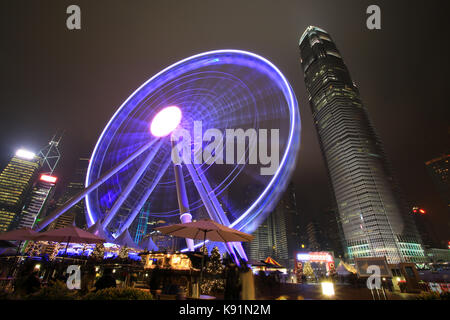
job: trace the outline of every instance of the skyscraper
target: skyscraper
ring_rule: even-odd
[[[327,32],[319,28],[311,26],[307,28],[300,40],[301,63],[305,77],[305,82],[322,153],[324,157],[338,210],[346,245],[346,250],[349,258],[362,257],[385,256],[390,263],[424,260],[424,254],[419,235],[406,207],[402,202],[401,194],[396,184],[380,140],[376,134],[368,116],[367,111],[361,101],[358,89],[351,79],[350,74],[336,46]]]
[[[449,166],[450,154],[445,154],[441,156],[428,161],[426,163],[427,170],[432,179],[446,206],[450,212],[450,187],[449,170]]]
[[[78,159],[76,169],[73,175],[62,196],[58,200],[55,207],[60,207],[63,205],[73,197],[84,189],[84,184],[88,166],[89,164],[89,158],[84,158],[82,157]],[[85,203],[83,199],[53,222],[50,227],[53,228],[61,228],[70,225],[75,221],[76,225],[79,227],[84,227],[86,223],[85,216]]]
[[[0,232],[8,230],[14,225],[18,218],[18,216],[21,212],[31,186],[41,165],[41,159],[31,152],[23,149],[19,149],[0,175]]]
[[[52,197],[55,190],[55,184],[58,179],[54,176],[43,174],[41,174],[38,180],[33,184],[31,193],[27,200],[23,209],[20,215],[17,220],[17,228],[26,228],[24,227],[32,228],[38,218],[45,213],[49,201]]]
[[[284,266],[289,268],[293,268],[293,253],[298,250],[296,236],[300,228],[296,228],[297,224],[295,197],[294,189],[291,183],[280,201],[264,222],[252,233],[254,239],[248,243],[244,243],[244,247],[250,260],[258,261],[263,260],[270,256]]]

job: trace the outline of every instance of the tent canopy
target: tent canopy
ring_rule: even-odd
[[[155,243],[153,241],[151,237],[152,236],[149,236],[145,238],[140,242],[139,243],[139,247],[144,250],[153,251],[157,251],[159,250]]]
[[[122,246],[127,246],[128,248],[139,249],[140,249],[138,245],[133,241],[128,231],[128,229],[126,229],[119,237],[114,240],[114,243],[119,245]]]

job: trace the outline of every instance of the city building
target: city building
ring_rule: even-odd
[[[288,215],[292,214],[292,210],[294,209],[289,190],[293,190],[289,188],[278,204],[263,223],[251,234],[255,237],[250,243],[243,243],[245,250],[250,261],[259,261],[264,260],[268,257],[271,257],[285,267],[290,266],[292,261],[292,269],[293,267],[293,256],[290,260],[288,237],[288,226],[289,220]]]
[[[380,141],[369,118],[367,111],[362,103],[358,89],[354,83],[339,51],[328,33],[322,29],[312,26],[307,28],[301,37],[299,44],[302,66],[304,73],[306,86],[315,125],[328,172],[345,241],[346,252],[350,260],[359,257],[386,257],[389,263],[412,262],[419,262],[425,259],[420,237],[405,205]]]
[[[56,209],[62,206],[73,197],[83,190],[84,190],[85,186],[85,179],[89,162],[89,158],[82,157],[78,159],[75,171],[68,184],[63,194],[56,203]],[[51,224],[56,228],[58,228],[73,224],[74,220],[77,227],[84,228],[86,225],[86,221],[85,217],[86,209],[84,198],[74,206],[62,215]]]
[[[429,260],[429,262],[436,263],[449,263],[450,261],[450,249],[432,248],[430,248],[425,251]]]
[[[45,174],[41,174],[39,178],[32,186],[32,190],[30,196],[25,205],[18,219],[16,228],[26,228],[24,227],[32,228],[37,220],[45,213],[49,202],[53,195],[55,190],[55,186],[57,179],[57,177]]]
[[[450,189],[449,168],[449,164],[450,154],[444,154],[444,155],[428,161],[425,164],[428,172],[432,179],[435,186],[443,200],[448,210],[450,211]]]
[[[36,177],[38,171],[41,166],[41,158],[29,151],[23,149],[19,149],[12,158],[0,175],[0,232],[6,231],[13,227],[17,221],[26,200],[29,194],[30,189]]]
[[[429,212],[426,210],[417,206],[414,206],[411,211],[411,214],[414,220],[421,238],[424,249],[435,248],[439,247],[439,241],[436,236],[436,233],[431,222],[429,218]]]
[[[307,248],[311,251],[322,251],[329,250],[330,245],[328,239],[320,227],[317,221],[313,220],[308,223],[306,227],[306,231],[308,242]]]

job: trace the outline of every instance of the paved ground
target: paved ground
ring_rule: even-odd
[[[283,298],[289,300],[314,300],[318,299],[347,300],[373,300],[370,290],[363,288],[354,288],[348,285],[335,285],[335,296],[330,298],[323,295],[322,294],[321,284],[282,284],[263,288],[256,288],[256,298],[260,300],[271,300]],[[386,291],[386,300],[404,300],[413,299],[418,295],[403,293],[393,293]],[[381,300],[384,300],[384,297],[380,291]],[[379,296],[375,296],[376,300],[380,300]]]

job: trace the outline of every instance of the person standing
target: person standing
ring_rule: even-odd
[[[240,285],[239,280],[240,280],[239,275],[239,269],[235,263],[231,261],[230,261],[224,270],[225,286],[224,299],[227,300],[239,300]]]
[[[246,262],[245,261],[241,261],[240,277],[241,289],[241,299],[244,300],[255,300],[255,299],[254,276],[252,270],[248,266]]]
[[[96,291],[101,290],[107,288],[116,288],[116,280],[112,275],[112,269],[110,268],[105,268],[102,276],[98,280],[95,284]]]

